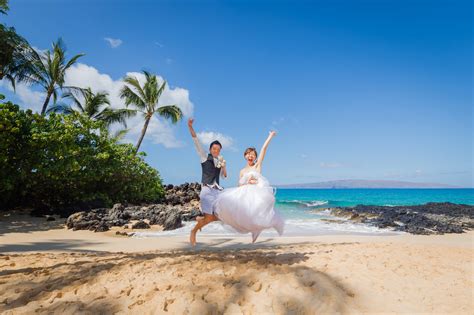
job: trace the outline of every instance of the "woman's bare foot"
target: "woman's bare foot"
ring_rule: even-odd
[[[204,216],[197,216],[196,219],[196,221],[200,221],[204,219]]]

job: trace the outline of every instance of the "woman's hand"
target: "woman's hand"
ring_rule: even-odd
[[[248,184],[257,184],[258,182],[258,180],[252,177],[248,180]]]
[[[276,134],[276,131],[270,131],[269,133],[269,137],[272,138],[275,136],[276,136],[277,132]]]

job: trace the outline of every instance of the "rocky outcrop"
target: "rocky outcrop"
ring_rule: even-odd
[[[422,234],[426,235],[430,234],[461,233],[474,228],[474,206],[446,202],[442,203],[436,203],[433,202],[422,205],[406,206],[384,206],[360,205],[353,207],[343,207],[331,209],[332,214],[356,221],[373,225],[382,228],[391,228],[398,231],[402,231],[414,234]]]
[[[125,226],[131,222],[135,222],[132,226],[133,229],[143,229],[150,228],[150,225],[162,225],[164,230],[172,230],[183,226],[182,221],[189,221],[193,220],[200,214],[199,203],[200,183],[186,183],[178,186],[168,185],[165,186],[165,196],[162,202],[154,204],[142,205],[130,205],[119,203],[115,204],[112,208],[100,208],[81,211],[71,214],[66,221],[66,225],[69,229],[78,230],[89,230],[97,232],[107,231],[113,226]]]
[[[184,205],[189,203],[195,200],[199,200],[199,196],[201,188],[201,185],[198,183],[186,183],[176,186],[172,185],[168,185],[164,186],[165,190],[165,195],[163,203],[173,205]]]
[[[137,222],[132,225],[132,229],[149,229],[150,227],[150,225],[144,221],[142,220],[141,220]]]

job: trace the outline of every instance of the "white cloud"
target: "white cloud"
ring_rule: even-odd
[[[104,91],[108,92],[112,107],[125,107],[124,102],[119,96],[120,91],[124,84],[121,79],[117,80],[113,80],[109,75],[100,73],[96,68],[83,64],[79,63],[69,69],[66,76],[66,85],[71,85],[81,87],[86,87],[90,86],[94,92],[100,91]],[[151,140],[153,143],[160,144],[168,148],[183,147],[184,143],[176,138],[174,132],[174,126],[169,122],[154,116],[153,116],[148,127],[144,141]],[[171,87],[167,85],[160,98],[159,105],[176,105],[182,110],[184,117],[189,117],[193,115],[194,109],[194,105],[189,98],[189,91],[180,87]],[[140,113],[127,121],[127,126],[130,130],[124,140],[132,143],[136,142],[143,126],[144,120]],[[139,72],[130,72],[126,74],[134,76],[143,84],[145,80],[145,76]],[[161,76],[157,76],[160,83],[164,81]],[[113,129],[117,129],[121,126],[119,126]]]
[[[155,116],[153,116],[149,124],[145,138],[150,140],[154,143],[161,144],[167,148],[177,148],[181,147],[185,145],[183,141],[179,140],[175,137],[173,125],[167,121],[159,119]],[[135,125],[135,127],[128,132],[133,135],[136,140],[141,133],[141,129],[144,121],[139,115],[139,121]],[[138,119],[135,116],[134,120]]]
[[[29,108],[33,110],[40,112],[45,99],[47,95],[43,92],[33,90],[28,86],[23,83],[16,83],[16,88],[14,92],[13,88],[10,83],[5,80],[0,80],[0,86],[5,88],[10,91],[15,93],[18,97],[22,106],[26,108]],[[51,100],[52,102],[52,97]]]
[[[108,42],[111,48],[116,48],[120,46],[123,42],[121,39],[116,39],[108,37],[104,38],[104,40]]]
[[[208,131],[202,131],[204,132],[199,132],[198,131],[197,136],[201,143],[205,146],[209,146],[209,144],[213,141],[218,140],[222,145],[224,150],[225,149],[226,149],[234,151],[236,150],[234,146],[233,147],[234,142],[232,138],[232,137],[223,134],[218,132]]]
[[[161,48],[165,46],[161,43],[157,41],[155,41],[154,44]]]
[[[277,119],[272,121],[272,125],[276,126],[282,124],[285,120],[285,118],[283,117],[281,117]]]
[[[34,48],[32,49],[39,53],[43,53],[47,51],[47,49],[41,49],[35,46],[31,46],[31,48]]]
[[[344,166],[343,164],[336,162],[321,162],[320,165],[321,168],[339,168]]]
[[[95,68],[86,64],[78,63],[69,68],[66,74],[65,81],[65,86],[75,86],[84,88],[91,87],[94,92],[103,91],[108,92],[111,106],[117,108],[122,108],[125,106],[123,101],[119,95],[120,91],[124,84],[121,79],[117,80],[112,79],[109,75],[101,73]],[[144,141],[148,140],[157,144],[161,144],[167,148],[174,148],[184,146],[185,143],[175,138],[175,126],[166,120],[153,116],[148,127]],[[176,105],[183,111],[184,118],[191,117],[194,111],[194,105],[189,98],[189,90],[179,87],[171,87],[167,86],[163,92],[160,99],[159,105]],[[16,93],[21,101],[20,104],[26,108],[30,108],[36,111],[40,111],[45,98],[45,93],[33,90],[32,87],[20,83],[17,84]],[[127,126],[130,130],[123,140],[135,144],[143,126],[144,118],[139,114],[127,120]],[[145,78],[143,74],[138,72],[131,72],[126,74],[136,76],[139,81],[143,83]],[[11,85],[2,80],[0,86],[12,91]],[[120,126],[113,126],[112,131],[123,128]],[[158,76],[159,81],[163,83],[163,78]]]

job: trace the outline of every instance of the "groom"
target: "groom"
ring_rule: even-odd
[[[220,153],[222,146],[220,142],[216,140],[211,143],[209,149],[209,153],[206,153],[203,149],[198,139],[193,127],[194,119],[190,118],[188,121],[188,127],[200,159],[202,170],[201,188],[200,199],[201,210],[204,215],[196,218],[197,223],[190,233],[190,242],[194,247],[196,243],[196,232],[211,222],[219,220],[214,213],[214,205],[218,195],[223,189],[219,184],[219,180],[220,176],[227,177],[226,164],[220,155]]]

